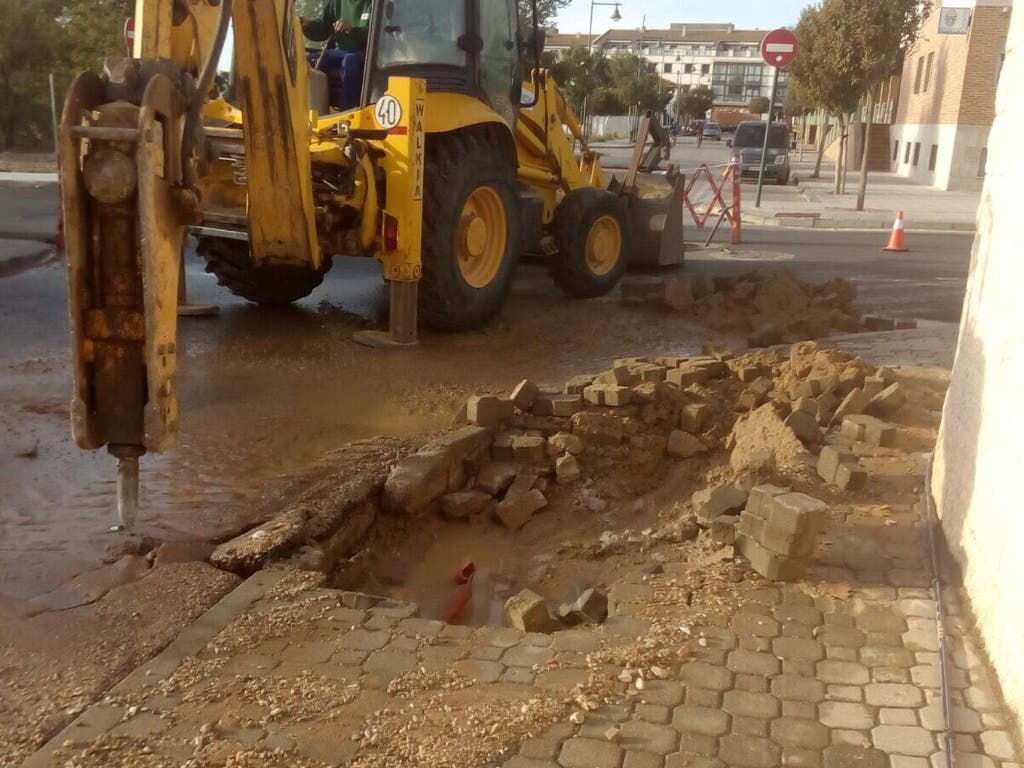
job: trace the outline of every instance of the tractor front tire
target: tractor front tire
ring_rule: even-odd
[[[605,295],[614,288],[624,273],[626,266],[624,248],[626,232],[625,217],[621,201],[614,193],[594,188],[583,188],[569,192],[555,211],[552,232],[558,252],[550,262],[550,273],[557,286],[566,294],[575,298],[591,298]]]
[[[322,283],[325,273],[331,268],[331,258],[325,255],[319,269],[279,265],[257,267],[252,262],[248,245],[243,241],[212,237],[200,237],[196,249],[206,262],[206,271],[215,275],[220,285],[227,288],[236,295],[260,305],[281,306],[290,304],[311,294]]]
[[[426,324],[439,331],[466,331],[482,327],[500,311],[514,278],[520,245],[520,216],[514,164],[505,151],[493,141],[477,133],[444,134],[427,137],[425,165],[425,188],[423,204],[422,273],[419,285],[419,314]]]

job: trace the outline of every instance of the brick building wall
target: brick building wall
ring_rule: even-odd
[[[965,34],[939,34],[938,29],[941,7],[937,2],[904,64],[900,85],[900,100],[890,142],[890,157],[894,170],[901,175],[945,189],[980,187],[982,182],[988,132],[993,120],[997,79],[1012,14],[1012,0],[958,0],[956,7],[971,7],[970,26]]]

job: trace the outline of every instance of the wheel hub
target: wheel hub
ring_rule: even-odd
[[[484,288],[492,282],[500,269],[505,251],[507,236],[507,221],[503,201],[497,190],[491,186],[482,186],[473,190],[464,203],[456,236],[456,251],[459,269],[466,283],[475,288]]]
[[[621,256],[622,234],[618,223],[614,217],[608,215],[604,215],[595,220],[588,234],[586,246],[586,256],[588,265],[595,275],[604,275],[611,271]]]

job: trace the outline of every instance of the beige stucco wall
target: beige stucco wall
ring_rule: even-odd
[[[987,170],[978,217],[978,228],[954,368],[937,449],[933,488],[946,536],[960,564],[986,647],[997,671],[1007,702],[1019,721],[1024,720],[1024,484],[1024,266],[1024,218],[1019,186],[1024,174],[1024,154],[1020,150],[1021,128],[1024,123],[1024,99],[1020,98],[1024,81],[1024,12],[1015,12],[1011,21],[1006,58],[996,102],[996,119],[989,138]]]

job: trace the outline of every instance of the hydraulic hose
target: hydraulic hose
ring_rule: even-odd
[[[925,515],[927,526],[933,575],[932,584],[936,602],[936,616],[939,651],[941,687],[944,725],[945,759],[947,768],[955,768],[954,741],[951,719],[951,705],[948,664],[946,647],[945,614],[943,605],[939,558],[933,522],[934,511],[931,487],[931,482],[934,459],[934,450],[929,454],[925,480]]]
[[[211,46],[199,74],[195,90],[187,106],[183,135],[181,162],[182,162],[182,177],[189,188],[196,190],[196,181],[194,169],[191,159],[197,143],[197,135],[199,131],[203,104],[207,98],[226,39],[231,19],[232,7],[232,0],[220,0],[221,5],[217,29]]]

